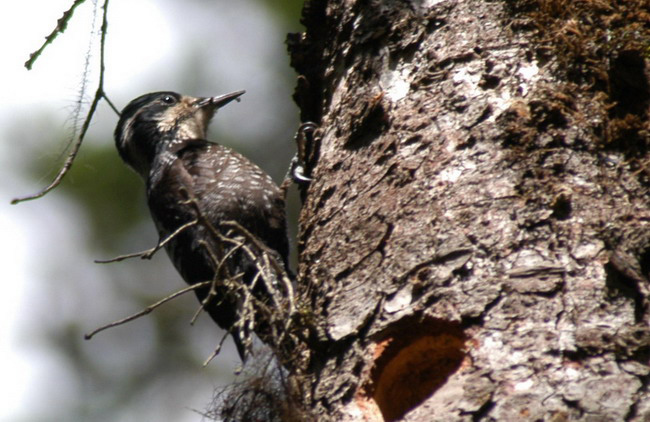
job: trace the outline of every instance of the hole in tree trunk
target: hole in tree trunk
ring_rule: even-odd
[[[396,421],[436,392],[460,366],[465,354],[464,349],[465,337],[458,324],[431,320],[420,322],[410,319],[399,323],[377,344],[375,366],[371,374],[372,385],[369,389],[375,402],[379,408],[385,421]]]

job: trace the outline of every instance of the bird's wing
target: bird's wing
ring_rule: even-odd
[[[270,247],[278,251],[285,262],[288,252],[288,248],[284,198],[282,192],[268,174],[242,155],[226,147],[207,142],[201,145],[194,143],[178,153],[184,169],[192,179],[192,190],[203,212],[212,224],[218,225],[224,221],[235,220]]]

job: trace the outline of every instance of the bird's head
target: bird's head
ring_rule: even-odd
[[[114,135],[119,154],[126,163],[142,176],[146,178],[156,153],[158,153],[162,144],[191,139],[204,139],[210,121],[217,109],[240,97],[246,91],[239,91],[214,97],[199,98],[181,95],[174,92],[156,92],[143,95],[131,101],[123,110]]]

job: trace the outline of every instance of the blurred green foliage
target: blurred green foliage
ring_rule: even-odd
[[[267,8],[276,14],[280,18],[283,20],[283,26],[289,27],[289,31],[296,31],[300,30],[300,15],[304,1],[300,0],[256,0],[261,3],[265,4]]]
[[[97,247],[113,253],[119,252],[120,245],[123,241],[122,234],[134,228],[146,218],[147,214],[143,183],[135,173],[126,167],[117,154],[112,142],[107,145],[98,146],[93,142],[88,142],[81,150],[76,163],[61,185],[62,191],[68,195],[83,208],[89,217],[92,233],[91,238],[97,240]]]

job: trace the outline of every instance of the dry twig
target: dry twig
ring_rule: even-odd
[[[134,257],[149,258],[182,232],[193,226],[201,225],[212,235],[215,242],[202,241],[198,243],[206,250],[214,268],[214,274],[212,279],[188,287],[166,297],[136,314],[101,327],[86,336],[87,340],[100,331],[126,323],[147,314],[161,305],[187,292],[203,287],[210,286],[210,290],[191,320],[192,325],[198,316],[219,294],[223,295],[219,300],[224,301],[234,297],[238,311],[236,322],[228,329],[210,357],[206,360],[205,366],[218,354],[226,337],[234,332],[238,333],[245,350],[250,350],[252,342],[250,334],[263,326],[258,334],[272,349],[277,351],[283,343],[289,330],[295,310],[291,280],[283,266],[278,263],[275,252],[270,249],[255,236],[235,221],[227,221],[216,228],[203,216],[198,203],[187,189],[187,199],[182,202],[194,208],[196,219],[182,225],[153,248],[141,252],[119,256],[109,260],[95,262],[110,263]],[[233,274],[229,262],[237,252],[244,253],[256,269],[251,281],[244,282],[244,273]],[[255,288],[260,282],[264,285],[262,291]]]
[[[74,13],[74,10],[81,4],[85,2],[85,0],[75,0],[69,9],[63,13],[63,16],[57,20],[57,24],[53,31],[46,37],[44,43],[37,50],[30,54],[29,58],[24,65],[28,70],[31,70],[35,62],[40,56],[47,46],[53,42],[57,37],[67,29],[67,25]]]
[[[63,178],[69,171],[80,149],[100,100],[105,99],[113,109],[117,112],[116,108],[110,101],[106,95],[104,89],[105,59],[105,42],[108,24],[107,17],[108,6],[109,0],[104,0],[100,44],[100,67],[98,87],[83,124],[80,132],[58,173],[50,184],[35,194],[13,199],[12,204],[40,198],[58,186],[61,182]],[[29,60],[25,65],[29,69],[38,56],[42,53],[43,49],[56,38],[59,34],[63,32],[73,13],[74,9],[85,0],[77,0],[58,22],[57,27],[46,39],[46,41],[40,49],[33,53]]]
[[[168,302],[186,293],[208,285],[212,281],[207,281],[205,282],[198,283],[175,292],[173,294],[169,295],[155,303],[132,315],[97,328],[90,333],[84,335],[85,340],[90,340],[95,335],[100,332],[113,327],[119,326],[139,318],[150,313],[155,309]]]
[[[171,234],[161,241],[154,247],[147,250],[118,256],[114,258],[106,260],[96,260],[93,262],[103,264],[117,262],[124,261],[122,260],[138,257],[142,259],[149,259],[159,250],[163,247],[177,235],[188,228],[193,226],[197,224],[199,220],[194,220],[184,224]]]

